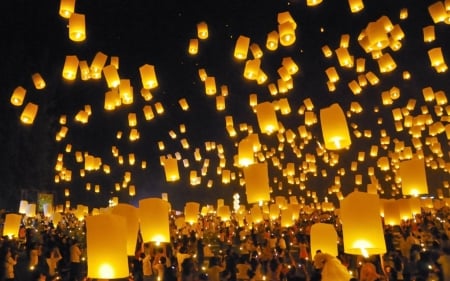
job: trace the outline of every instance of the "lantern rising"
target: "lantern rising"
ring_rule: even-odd
[[[270,200],[270,192],[268,170],[268,164],[265,162],[250,165],[244,168],[244,175],[246,188],[247,202],[248,204],[255,203],[259,203]]]
[[[343,111],[339,104],[336,103],[327,108],[320,109],[320,119],[324,142],[325,148],[332,150],[338,150],[343,148],[347,148],[351,145],[351,141],[346,119]]]
[[[403,195],[408,195],[417,196],[423,194],[428,194],[428,189],[426,173],[425,168],[425,164],[424,159],[413,159],[400,162],[400,167],[398,172],[401,179],[401,183],[402,191]]]
[[[169,203],[159,198],[148,198],[139,200],[139,207],[140,229],[142,234],[142,238],[144,243],[148,242],[163,243],[170,243],[169,218]]]

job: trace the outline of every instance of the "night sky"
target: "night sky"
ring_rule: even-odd
[[[440,46],[448,64],[450,27],[443,22],[434,23],[427,7],[437,1],[364,0],[364,9],[356,14],[351,12],[347,0],[325,0],[317,6],[308,7],[305,1],[266,0],[262,1],[223,0],[168,1],[76,0],[75,12],[86,15],[86,39],[83,43],[70,41],[68,34],[68,20],[58,15],[59,1],[30,0],[0,1],[1,60],[0,65],[0,133],[1,155],[0,208],[17,209],[20,199],[35,201],[38,192],[54,193],[56,206],[70,200],[72,207],[81,204],[97,207],[107,206],[109,198],[117,196],[120,202],[135,204],[144,197],[159,197],[166,192],[173,208],[182,209],[186,201],[215,205],[219,197],[231,206],[233,193],[238,193],[245,204],[245,186],[239,185],[243,169],[234,165],[233,157],[237,154],[237,143],[249,134],[248,128],[259,134],[260,141],[280,162],[281,168],[273,166],[273,159],[268,159],[272,196],[296,196],[308,204],[313,202],[310,192],[316,192],[319,203],[328,200],[337,203],[336,195],[328,192],[336,177],[341,172],[341,192],[345,195],[357,188],[364,191],[370,182],[367,171],[372,166],[380,185],[380,198],[402,198],[401,190],[395,181],[396,170],[381,171],[376,165],[380,157],[392,157],[396,142],[402,142],[417,152],[407,128],[400,131],[395,130],[392,109],[405,108],[412,99],[417,103],[409,114],[416,117],[428,111],[434,121],[449,126],[449,104],[437,105],[435,101],[425,102],[422,91],[429,86],[435,91],[449,92],[449,72],[439,73],[431,66],[427,51]],[[82,81],[79,72],[75,81],[66,81],[61,75],[66,55],[73,55],[90,63],[98,52],[106,54],[110,63],[110,57],[119,57],[119,78],[131,80],[135,101],[130,105],[122,105],[112,112],[103,108],[105,92],[109,90],[105,79]],[[337,102],[348,113],[352,103],[359,103],[364,110],[360,113],[352,113],[346,116],[353,142],[350,148],[335,152],[340,157],[337,165],[330,165],[316,151],[323,141],[319,120],[307,128],[311,135],[309,140],[300,138],[298,127],[305,124],[305,116],[302,112],[305,100],[310,100],[315,107],[311,110],[318,118],[320,109]],[[390,54],[396,63],[396,70],[381,74],[376,60],[359,45],[358,37],[368,24],[386,15],[394,25],[399,25],[405,36],[400,41],[401,47],[396,52],[388,47],[381,52]],[[439,188],[447,198],[450,165],[449,140],[445,132],[431,137],[427,126],[419,137],[427,165],[426,170],[430,195],[436,196]],[[291,109],[291,114],[276,113],[285,130],[292,130],[296,135],[294,144],[282,140],[283,133],[265,135],[260,132],[255,114],[249,104],[249,94],[257,94],[259,102],[287,99]],[[242,34],[262,48],[261,67],[269,79],[260,85],[243,77],[245,62],[232,57],[236,40]],[[277,28],[277,14],[288,11],[297,24],[295,44],[270,51],[265,46],[267,34]],[[291,57],[301,69],[292,78],[293,88],[285,93],[271,94],[267,86],[280,78],[277,71],[285,57]],[[341,67],[335,53],[327,59],[321,50],[324,45],[336,51],[344,34],[350,35],[348,50],[352,57],[365,59],[365,72],[357,73],[355,67]],[[142,86],[138,68],[145,64],[154,65],[159,86],[151,91],[153,98],[146,101],[140,94]],[[167,183],[159,157],[181,155],[178,163],[181,180]],[[347,85],[366,72],[374,72],[381,83],[362,87],[362,92],[356,96]],[[85,164],[75,161],[75,151],[101,158],[102,168],[79,175]],[[209,39],[199,41],[198,55],[187,54],[189,40],[197,37],[197,25],[200,21],[208,23]],[[21,111],[29,101],[40,106],[33,125],[25,125],[20,122]],[[218,93],[214,96],[206,96],[204,83],[199,79],[199,69],[203,69],[215,78]],[[72,173],[71,180],[55,183],[57,156],[61,154],[64,169]],[[140,138],[136,141],[128,140],[130,129],[127,119],[129,113],[136,113]],[[23,86],[27,91],[23,106],[13,106],[9,101],[14,88]],[[301,184],[288,182],[282,171],[290,161],[295,163],[297,179],[304,176]],[[340,77],[334,92],[329,90],[325,70],[334,65]],[[217,169],[221,157],[225,159],[225,168],[236,177],[225,185]],[[400,96],[389,105],[382,105],[382,92],[399,88]],[[93,111],[87,124],[78,123],[74,118],[87,104]],[[224,87],[228,89],[225,111],[216,110],[216,98]],[[68,134],[58,142],[55,138],[61,127],[60,116],[67,116]],[[431,25],[435,27],[435,41],[424,43],[422,29]],[[307,155],[315,155],[317,173],[306,172],[304,166]],[[41,90],[35,89],[31,76],[37,72],[45,79],[46,87]],[[443,155],[433,153],[427,143],[432,137],[439,141]],[[154,120],[145,120],[142,108],[149,104],[155,113]],[[236,136],[230,136],[224,124],[227,117],[233,120]],[[114,184],[122,184],[125,172],[131,172],[131,181],[117,192]],[[201,180],[200,185],[192,186],[189,179],[190,171],[196,171]],[[207,151],[204,143],[214,143],[225,150],[222,156],[216,150]],[[112,147],[116,147],[124,160],[123,165],[113,156]],[[390,137],[388,145],[379,145],[383,131]],[[190,108],[183,111],[178,101],[184,97]],[[379,146],[377,157],[368,156],[372,146]],[[164,108],[164,114],[157,114],[154,107],[159,102]],[[363,175],[362,185],[355,185],[355,175]],[[135,154],[136,162],[133,166],[127,162],[130,154]],[[129,196],[129,185],[135,185],[137,195]],[[210,162],[206,174],[200,174],[206,160]],[[366,152],[365,161],[357,161],[359,152]],[[407,19],[400,19],[401,9],[408,12]],[[190,147],[186,150],[180,143],[184,138]],[[301,151],[301,158],[293,154],[294,147]],[[410,72],[411,79],[403,79],[404,71]],[[195,159],[196,149],[201,155],[201,161]],[[352,162],[358,162],[357,169],[351,170]],[[103,165],[110,167],[110,174],[104,172]],[[180,125],[185,125],[186,133],[180,132]],[[100,186],[100,192],[94,192],[94,185]],[[70,196],[65,196],[64,189],[70,189]],[[159,142],[164,143],[165,149],[160,151]],[[142,161],[147,163],[146,169],[141,168]],[[190,163],[188,168],[183,165],[183,160]],[[115,137],[122,131],[122,139]],[[250,50],[247,59],[253,59]],[[86,191],[87,183],[93,187]]]

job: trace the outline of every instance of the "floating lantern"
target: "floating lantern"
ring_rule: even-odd
[[[173,158],[166,158],[165,160],[164,158],[163,164],[166,177],[166,181],[171,182],[179,180],[180,178],[178,167],[178,163],[177,159]]]
[[[188,53],[192,55],[194,55],[198,54],[198,47],[199,43],[198,39],[194,38],[192,39],[190,39],[189,42]]]
[[[234,53],[234,57],[239,60],[244,60],[248,57],[247,56],[250,44],[250,38],[246,36],[240,35],[237,40],[235,46]]]
[[[257,118],[258,122],[261,132],[269,135],[273,133],[274,132],[278,131],[278,122],[275,110],[273,104],[269,102],[263,102],[254,107],[257,115]]]
[[[432,19],[435,24],[437,23],[444,22],[447,20],[448,16],[446,8],[444,5],[443,1],[437,1],[432,4],[428,6],[428,11]]]
[[[325,148],[332,150],[337,150],[351,146],[351,141],[346,119],[343,111],[339,104],[336,103],[327,108],[320,109],[320,117],[321,125],[324,141]]]
[[[271,51],[273,51],[277,50],[278,46],[278,44],[279,36],[277,31],[273,31],[269,33],[268,33],[266,41],[266,48]]]
[[[252,60],[247,60],[245,64],[244,72],[243,76],[247,79],[252,80],[256,80],[260,71],[261,60],[259,59],[254,59]]]
[[[203,40],[208,38],[209,34],[208,30],[208,26],[206,22],[199,22],[197,25],[197,34],[198,38]]]
[[[295,29],[296,25],[293,23],[289,21],[283,23],[278,25],[278,31],[280,43],[283,46],[291,46],[296,40]]]
[[[21,86],[19,86],[15,88],[11,96],[10,101],[12,105],[16,106],[20,106],[22,105],[26,95],[26,89]]]
[[[106,80],[107,84],[109,88],[114,88],[119,86],[120,82],[120,78],[116,67],[112,65],[109,65],[103,68],[103,73]]]
[[[33,83],[36,89],[39,90],[44,89],[46,87],[46,83],[44,79],[43,78],[40,73],[34,73],[32,76]]]
[[[310,240],[311,238],[310,244],[311,254],[315,254],[319,249],[323,253],[329,254],[333,256],[338,256],[338,252],[337,245],[338,238],[336,230],[334,225],[325,223],[316,223],[311,226],[310,235]]]
[[[244,168],[244,175],[246,187],[246,191],[247,201],[248,204],[255,203],[259,203],[270,200],[270,192],[268,170],[268,164],[265,162],[250,165]]]
[[[200,208],[200,204],[196,202],[187,202],[185,203],[184,212],[185,220],[186,222],[191,224],[191,225],[197,222],[198,220],[198,216]]]
[[[62,77],[67,80],[75,80],[77,74],[79,61],[77,57],[78,56],[70,55],[68,56],[66,56],[64,65],[62,73]]]
[[[217,92],[216,84],[215,79],[215,77],[211,76],[207,76],[204,82],[205,86],[205,91],[206,95],[215,95]]]
[[[386,246],[384,238],[384,233],[380,216],[380,201],[378,195],[355,191],[354,191],[340,201],[341,206],[340,210],[342,225],[344,248],[344,252],[349,254],[360,255],[367,257],[371,255],[382,254],[386,253]],[[362,210],[359,212],[355,212],[355,210]]]
[[[428,26],[427,26],[422,29],[423,33],[423,38],[424,42],[429,43],[434,41],[435,39],[435,27],[434,25],[430,25]]]
[[[142,84],[144,89],[153,89],[157,87],[158,87],[158,82],[156,76],[155,69],[153,65],[145,64],[139,68]]]
[[[364,8],[364,4],[362,0],[348,0],[348,2],[350,9],[352,13],[356,13],[360,11]]]
[[[90,75],[92,79],[100,79],[101,77],[102,70],[107,60],[108,56],[105,54],[101,52],[97,52],[90,66]]]
[[[5,217],[3,227],[3,236],[7,236],[11,239],[14,238],[18,238],[19,232],[20,227],[22,219],[22,215],[20,214],[9,213],[5,215]]]
[[[38,109],[38,105],[37,105],[33,103],[29,102],[25,107],[22,112],[20,118],[21,122],[28,125],[33,124],[35,118],[37,114]]]
[[[98,215],[86,217],[86,233],[87,265],[88,269],[87,276],[90,278],[107,279],[126,278],[129,274],[127,251],[127,226],[125,218],[117,215],[103,213]],[[105,235],[105,230],[108,230],[108,235]]]
[[[163,200],[159,198],[148,198],[139,200],[139,207],[140,227],[142,235],[143,242],[170,243],[169,220],[169,206],[168,202]]]
[[[428,194],[428,187],[424,159],[413,159],[400,162],[398,173],[401,179],[401,183],[402,191],[403,195],[409,195],[416,196],[424,194]]]
[[[251,43],[249,47],[250,50],[254,59],[258,59],[262,58],[263,54],[263,52],[259,45],[256,43]]]
[[[60,3],[59,10],[59,14],[61,17],[69,19],[72,14],[73,12],[74,14],[75,6],[75,0],[61,0]]]
[[[80,42],[85,40],[86,39],[85,20],[85,15],[83,14],[76,13],[72,13],[69,19],[69,37],[72,41],[76,42]]]
[[[111,213],[117,215],[121,216],[125,218],[126,226],[126,239],[127,243],[126,246],[128,256],[134,256],[137,240],[139,228],[139,222],[138,209],[132,205],[128,204],[120,203],[116,203],[116,205],[112,208]]]

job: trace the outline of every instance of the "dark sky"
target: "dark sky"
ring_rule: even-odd
[[[237,152],[236,144],[249,133],[239,130],[240,125],[251,126],[269,150],[273,149],[283,168],[290,162],[294,162],[297,170],[296,177],[300,177],[305,156],[311,154],[316,156],[317,175],[307,173],[304,191],[296,184],[289,183],[280,170],[268,159],[273,197],[294,195],[311,203],[308,191],[316,192],[320,203],[327,198],[335,202],[336,196],[327,192],[339,170],[345,169],[341,190],[344,195],[356,188],[354,180],[356,174],[363,174],[363,183],[358,189],[365,190],[370,180],[367,176],[367,167],[374,167],[385,198],[400,197],[402,193],[395,193],[395,168],[383,172],[376,167],[379,157],[392,157],[395,141],[403,141],[406,146],[412,146],[412,139],[407,129],[396,132],[391,110],[405,107],[411,99],[416,100],[416,107],[409,114],[419,117],[427,107],[433,121],[448,125],[449,105],[443,105],[443,116],[435,113],[436,102],[424,102],[422,88],[432,87],[435,92],[448,90],[448,72],[438,74],[431,66],[427,51],[441,46],[445,59],[449,59],[449,26],[444,23],[434,24],[427,8],[436,1],[412,1],[400,0],[364,1],[365,8],[358,13],[351,13],[348,2],[343,0],[324,0],[319,6],[307,7],[305,1],[266,0],[262,1],[222,0],[171,1],[77,0],[74,12],[85,14],[87,38],[84,42],[73,42],[68,37],[67,20],[58,15],[59,1],[31,0],[17,0],[0,2],[1,20],[0,104],[1,184],[0,207],[15,209],[22,198],[34,202],[38,191],[55,193],[55,205],[70,200],[72,205],[83,204],[93,207],[107,206],[109,197],[118,196],[120,201],[136,204],[139,199],[168,193],[169,201],[179,210],[188,201],[198,201],[203,204],[216,204],[217,198],[223,198],[228,205],[232,205],[232,194],[238,192],[245,203],[245,187],[238,184],[243,170],[233,165],[233,157]],[[297,128],[304,123],[304,115],[297,113],[306,98],[314,103],[313,111],[318,117],[320,109],[336,102],[347,112],[352,102],[358,102],[365,111],[350,116],[347,121],[361,132],[370,132],[373,136],[357,138],[351,127],[352,145],[349,150],[338,151],[339,162],[333,167],[317,154],[317,144],[322,142],[320,121],[308,128],[314,138],[307,142],[299,137]],[[109,112],[103,109],[104,94],[109,90],[104,79],[83,81],[79,77],[71,83],[63,79],[61,75],[66,55],[73,55],[90,63],[98,52],[119,57],[119,72],[121,79],[129,79],[134,89],[134,103]],[[384,15],[395,25],[399,24],[405,35],[398,50],[384,49],[395,61],[398,68],[388,73],[380,73],[376,60],[362,49],[357,40],[363,29]],[[288,115],[277,114],[280,123],[297,134],[294,146],[300,149],[303,157],[295,157],[289,144],[279,152],[280,140],[276,134],[269,136],[260,133],[255,114],[249,105],[250,93],[258,94],[258,102],[288,99],[292,112]],[[359,77],[354,68],[340,67],[335,53],[331,58],[324,58],[321,48],[325,45],[336,51],[344,33],[350,36],[349,51],[353,57],[366,59],[366,73],[372,70],[380,79],[380,84],[364,86],[361,95],[353,95],[347,84]],[[430,139],[429,130],[425,127],[420,138],[429,166],[427,172],[430,194],[434,196],[440,187],[448,198],[445,185],[449,180],[449,141],[444,132],[434,137],[440,142],[443,157],[432,153],[427,143]],[[264,51],[261,67],[270,78],[261,86],[243,77],[244,62],[233,58],[234,45],[240,34],[248,37]],[[266,34],[277,29],[277,14],[288,11],[297,23],[295,44],[272,51],[265,49]],[[293,89],[284,94],[271,95],[267,85],[278,81],[277,71],[284,57],[291,57],[300,67],[299,73],[293,75]],[[214,96],[207,96],[197,71],[202,68],[216,80],[219,96],[221,86],[228,86],[225,111],[216,111]],[[145,101],[140,95],[141,86],[139,68],[144,64],[154,65],[159,84],[158,88],[152,90],[153,100]],[[178,160],[181,179],[174,183],[166,182],[159,158],[177,153],[190,162],[187,168]],[[106,175],[102,169],[79,176],[84,164],[75,162],[76,151],[99,157],[112,171]],[[228,184],[222,184],[217,169],[219,158],[217,151],[205,151],[205,141],[223,145],[227,169],[237,176]],[[189,39],[197,37],[196,24],[203,21],[208,24],[209,39],[199,41],[199,53],[194,56],[187,54]],[[27,101],[40,105],[33,125],[22,125],[19,118]],[[55,183],[57,155],[62,153],[64,167],[72,173],[72,180]],[[127,139],[130,129],[127,120],[128,113],[137,113],[140,140],[132,142]],[[159,101],[166,111],[149,122],[144,119],[142,109],[145,104],[154,107]],[[23,107],[14,107],[8,100],[17,86],[27,88],[27,94]],[[340,77],[334,92],[328,92],[325,70],[332,66],[336,68]],[[128,196],[128,186],[116,192],[113,184],[122,183],[125,172],[130,172],[137,196]],[[200,175],[205,159],[210,162],[207,174],[201,177],[201,185],[190,186],[189,174],[193,169]],[[381,104],[381,93],[397,87],[402,95],[390,105]],[[87,104],[93,109],[87,125],[74,121],[75,116]],[[62,115],[67,116],[68,135],[59,142],[54,139],[61,126],[58,121]],[[423,43],[422,27],[435,25],[436,40],[430,43]],[[47,83],[46,89],[35,90],[30,76],[39,72]],[[230,137],[225,127],[226,116],[233,118],[237,136]],[[366,152],[366,161],[358,162],[357,171],[350,170],[352,162],[357,161],[358,152]],[[117,147],[126,162],[121,166],[111,152],[113,146]],[[390,137],[390,144],[380,147],[380,133],[383,129]],[[190,109],[184,112],[177,103],[182,97],[188,101]],[[373,145],[379,145],[379,154],[375,158],[368,155]],[[86,183],[100,186],[100,192],[86,191]],[[129,153],[134,153],[137,163],[132,166],[127,163]],[[408,11],[408,19],[399,19],[401,8]],[[182,149],[180,139],[187,139],[190,149]],[[193,154],[198,148],[203,160],[196,161]],[[410,71],[411,79],[403,80],[403,71]],[[180,133],[179,124],[186,125],[186,133]],[[158,142],[165,143],[165,150],[159,151]],[[176,140],[170,137],[169,131],[177,132]],[[122,139],[115,138],[118,131],[124,132]],[[147,169],[140,168],[141,161],[146,161]],[[64,189],[70,189],[70,196],[64,197]],[[72,147],[71,153],[64,150],[69,143]],[[430,168],[433,163],[441,163],[437,169]],[[327,177],[320,176],[322,169],[327,171]],[[206,187],[209,180],[213,181],[212,188]]]

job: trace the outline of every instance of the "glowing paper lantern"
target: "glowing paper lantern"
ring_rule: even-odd
[[[198,216],[200,209],[200,204],[196,202],[186,202],[185,205],[184,209],[185,221],[188,223],[193,224],[197,222],[198,220]]]
[[[15,88],[11,96],[10,101],[12,105],[16,106],[20,106],[22,105],[26,95],[26,89],[21,86],[19,86]]]
[[[428,189],[426,173],[425,168],[425,164],[424,159],[413,159],[400,162],[398,173],[401,179],[401,183],[402,191],[403,195],[408,195],[417,196],[423,194],[428,194]]]
[[[435,24],[438,23],[446,21],[446,20],[448,17],[447,11],[445,6],[444,5],[443,1],[437,1],[432,4],[428,6],[428,11],[432,19]]]
[[[234,53],[234,57],[239,60],[245,60],[247,57],[248,52],[250,43],[250,38],[246,36],[240,35],[237,40],[235,46]]]
[[[260,71],[261,60],[259,59],[254,59],[252,60],[247,60],[245,64],[244,72],[243,76],[247,79],[252,80],[256,80]]]
[[[140,227],[144,243],[148,242],[165,243],[170,243],[169,218],[169,203],[159,198],[147,198],[139,200],[139,207]]]
[[[268,170],[268,166],[267,162],[250,165],[244,168],[244,174],[246,189],[247,204],[258,203],[270,200],[270,191]]]
[[[126,226],[126,251],[128,256],[132,256],[135,255],[136,246],[139,228],[139,222],[138,209],[132,205],[122,203],[118,203],[112,208],[111,213],[117,215],[121,216],[125,218]]]
[[[350,9],[352,13],[356,13],[360,11],[364,8],[364,4],[362,0],[348,0],[348,2]]]
[[[314,255],[319,249],[323,253],[327,253],[333,256],[338,256],[338,251],[337,244],[338,238],[336,230],[334,225],[325,223],[316,223],[311,226],[310,235],[310,240],[311,238],[310,244],[311,254]]]
[[[223,205],[219,207],[218,206],[217,212],[217,216],[220,217],[221,221],[229,221],[231,216],[231,211],[229,206],[227,205]]]
[[[266,48],[271,51],[275,51],[278,47],[278,44],[279,36],[277,31],[273,31],[269,33],[268,33],[266,41]]]
[[[167,182],[171,182],[179,180],[180,178],[178,167],[178,162],[176,158],[166,158],[165,160],[164,158],[163,164],[166,177]]]
[[[70,56],[66,56],[64,65],[62,73],[62,77],[67,80],[75,80],[77,74],[79,61],[77,57],[78,56],[72,55],[68,55]]]
[[[191,38],[189,42],[188,53],[192,55],[196,55],[198,52],[198,46],[199,44],[198,39],[194,38],[192,40]]]
[[[120,78],[118,73],[117,68],[112,65],[109,65],[103,68],[103,73],[106,80],[107,84],[109,88],[114,88],[119,86],[120,82]]]
[[[72,41],[79,42],[83,41],[86,39],[85,20],[85,16],[84,14],[72,13],[69,19],[69,37]]]
[[[37,105],[33,103],[29,102],[25,107],[22,112],[20,118],[21,122],[28,125],[33,124],[35,118],[37,114],[38,109],[38,105]]]
[[[278,122],[276,114],[275,109],[272,103],[268,102],[263,102],[254,107],[256,108],[255,109],[259,126],[262,133],[269,134],[269,135],[274,132],[279,130],[278,129]]]
[[[205,86],[205,93],[208,95],[214,95],[218,92],[217,91],[215,79],[215,77],[211,76],[207,76],[204,82]]]
[[[74,12],[75,8],[75,0],[61,0],[60,3],[59,10],[59,14],[61,17],[69,19],[72,13]]]
[[[157,87],[158,87],[158,82],[156,76],[155,69],[153,65],[145,64],[139,68],[142,84],[144,89],[153,89]]]
[[[392,199],[393,200],[383,200],[383,211],[384,221],[386,225],[394,226],[396,225],[400,225],[401,223],[401,219],[400,214],[399,207],[396,200]]]
[[[384,234],[380,214],[380,201],[378,196],[374,194],[370,194],[358,191],[354,191],[340,201],[341,206],[340,210],[342,225],[344,248],[344,252],[350,254],[366,256],[386,253],[386,244],[384,238]],[[360,210],[357,212],[354,210]]]
[[[3,236],[7,236],[11,239],[12,237],[17,238],[18,236],[22,218],[22,215],[18,214],[10,213],[5,215],[5,218],[3,226]]]
[[[283,46],[291,46],[296,41],[295,28],[295,24],[291,22],[288,21],[278,25],[278,31],[280,43]]]
[[[104,213],[98,215],[86,217],[86,223],[87,263],[88,271],[87,275],[89,278],[110,279],[124,278],[129,276],[128,260],[127,255],[127,242],[126,238],[127,228],[126,220],[122,216]],[[107,235],[104,234],[107,230]]]
[[[428,55],[431,63],[431,66],[435,67],[439,67],[440,65],[445,64],[445,61],[442,53],[442,49],[440,47],[436,47],[436,48],[431,49],[428,51]]]
[[[36,89],[41,90],[39,89],[44,89],[46,87],[46,83],[44,79],[43,78],[40,73],[34,73],[32,76],[33,83]]]
[[[238,162],[239,166],[246,166],[250,165],[254,163],[254,158],[253,143],[251,139],[247,138],[245,138],[239,142],[238,149]]]
[[[92,79],[100,79],[101,77],[102,70],[107,60],[108,56],[105,54],[101,52],[97,52],[92,61],[90,67],[90,75]]]
[[[26,214],[27,207],[28,205],[28,201],[26,200],[21,200],[19,206],[19,208],[18,213],[21,214]]]
[[[197,34],[198,38],[203,40],[208,38],[209,34],[208,30],[208,26],[206,22],[201,22],[197,24]]]
[[[332,150],[337,150],[351,146],[351,141],[346,119],[343,111],[339,104],[335,103],[330,106],[331,107],[320,109],[320,119],[325,148]]]

